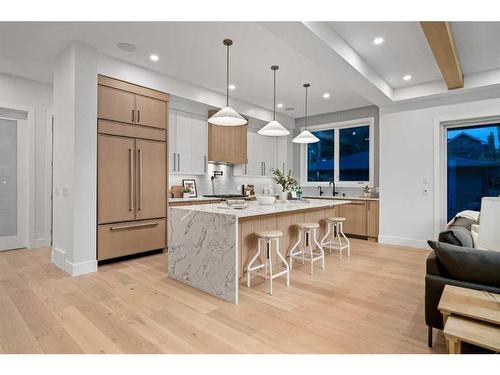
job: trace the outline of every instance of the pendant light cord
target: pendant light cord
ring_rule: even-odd
[[[227,49],[226,66],[226,106],[229,106],[229,45],[227,45]]]
[[[273,121],[277,120],[276,119],[276,70],[273,70],[274,74],[274,81],[273,98],[274,98],[273,103]]]
[[[307,112],[308,106],[308,88],[306,85],[305,89],[306,87],[305,105],[305,130],[307,130],[307,120],[308,110]]]

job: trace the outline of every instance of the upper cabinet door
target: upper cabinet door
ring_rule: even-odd
[[[167,171],[166,160],[166,143],[153,141],[141,140],[136,140],[136,220],[165,217],[167,191],[166,186],[166,175]]]
[[[288,146],[289,137],[287,136],[280,136],[282,137],[277,137],[277,163],[276,168],[280,170],[284,173],[288,173],[289,167],[287,162]]]
[[[141,125],[149,126],[164,129],[166,129],[167,117],[167,103],[163,101],[140,95],[136,95],[135,102],[135,106],[137,114],[136,122]]]
[[[176,172],[183,174],[190,174],[192,166],[192,159],[194,151],[192,146],[193,138],[199,136],[192,133],[192,119],[191,114],[177,110],[176,121],[176,163],[177,165]]]
[[[168,112],[168,145],[169,143],[168,152],[168,173],[177,173],[177,166],[176,133],[177,111],[170,109]]]
[[[135,123],[137,120],[137,114],[135,110],[135,94],[109,87],[98,85],[98,118],[127,123]]]
[[[134,179],[135,175],[134,171],[135,167],[134,163],[135,143],[134,139],[104,135],[98,135],[98,224],[135,220],[135,183]]]
[[[196,114],[191,114],[191,135],[192,133],[191,142],[192,157],[191,160],[191,172],[194,174],[201,174],[206,173],[207,169],[208,136],[208,127],[207,118]]]

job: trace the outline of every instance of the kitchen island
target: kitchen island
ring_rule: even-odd
[[[171,207],[169,224],[168,267],[169,276],[183,283],[233,303],[238,303],[238,292],[239,280],[243,275],[246,264],[256,252],[257,242],[254,232],[275,229],[284,232],[280,242],[280,252],[285,256],[297,238],[296,222],[318,222],[322,225],[317,236],[319,241],[325,233],[325,218],[335,216],[336,206],[348,204],[349,200],[314,200],[310,201],[279,203],[271,205],[261,205],[256,202],[249,202],[247,208],[241,210],[230,208],[222,203]]]

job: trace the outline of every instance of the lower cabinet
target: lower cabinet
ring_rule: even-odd
[[[165,219],[163,219],[127,222],[101,225],[98,226],[98,260],[104,260],[128,255],[151,250],[161,249],[165,247],[166,240]]]

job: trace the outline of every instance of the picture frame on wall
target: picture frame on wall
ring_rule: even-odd
[[[195,179],[183,179],[182,182],[183,189],[184,188],[190,189],[189,197],[197,197],[197,190],[196,183]]]

